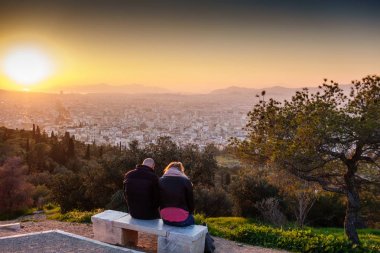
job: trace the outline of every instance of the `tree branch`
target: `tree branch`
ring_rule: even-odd
[[[371,184],[380,186],[380,182],[371,180],[366,178],[364,178],[358,175],[355,175],[355,180],[359,181],[359,183]]]
[[[380,168],[380,164],[378,164],[375,160],[370,157],[366,156],[360,156],[359,160],[368,162],[369,163],[374,164],[379,170]]]

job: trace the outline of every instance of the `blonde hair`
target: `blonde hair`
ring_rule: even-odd
[[[183,174],[185,170],[185,169],[182,163],[177,161],[176,161],[169,163],[169,165],[164,169],[164,173],[165,173],[171,168],[175,168],[179,169]]]

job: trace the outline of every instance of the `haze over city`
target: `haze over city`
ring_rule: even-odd
[[[376,1],[206,1],[199,2],[165,1],[154,2],[144,1],[32,1],[0,1],[0,89],[56,92],[61,90],[69,92],[88,85],[92,86],[94,92],[101,90],[95,87],[132,85],[130,87],[144,87],[144,91],[160,92],[205,93],[217,89],[235,86],[254,88],[264,88],[274,86],[295,87],[318,86],[325,77],[344,83],[379,71],[380,17],[380,4]]]

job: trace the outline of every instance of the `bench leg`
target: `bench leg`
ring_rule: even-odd
[[[109,222],[98,222],[93,224],[94,239],[97,240],[108,243],[112,244],[116,244],[123,245],[124,241],[123,238],[124,240],[123,232],[121,228],[116,228],[111,226],[113,225]]]
[[[133,230],[123,229],[122,230],[122,240],[123,246],[137,246],[138,240],[138,232]]]
[[[204,252],[205,240],[205,236],[201,236],[198,240],[194,241],[192,241],[181,235],[178,236],[174,234],[169,234],[167,237],[163,236],[158,236],[158,242],[157,253],[175,253],[179,252],[184,253],[202,253]]]

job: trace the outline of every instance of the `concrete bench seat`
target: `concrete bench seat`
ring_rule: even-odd
[[[95,215],[91,218],[93,225],[94,236],[96,240],[112,244],[137,246],[138,238],[138,232],[142,232],[156,235],[158,236],[157,247],[159,253],[168,252],[179,252],[200,253],[204,251],[205,236],[207,232],[207,227],[196,225],[185,227],[176,227],[165,225],[161,219],[151,220],[146,220],[134,219],[127,213],[110,210],[105,211]]]

